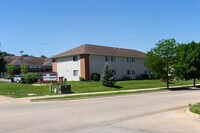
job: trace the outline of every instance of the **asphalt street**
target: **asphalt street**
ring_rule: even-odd
[[[200,90],[185,90],[183,91],[169,91],[149,93],[126,95],[120,96],[96,98],[75,100],[59,101],[37,102],[12,102],[6,103],[0,102],[0,133],[64,133],[143,133],[166,132],[172,132],[176,133],[179,132],[191,132],[196,133],[200,131],[200,122],[189,116],[184,113],[185,107],[190,103],[200,102]]]

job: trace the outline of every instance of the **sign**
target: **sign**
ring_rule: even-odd
[[[57,73],[43,73],[43,82],[57,82]]]

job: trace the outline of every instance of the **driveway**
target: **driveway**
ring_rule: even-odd
[[[9,79],[0,78],[0,82],[11,82],[11,80]]]
[[[170,91],[151,93],[128,95],[109,97],[65,101],[47,102],[37,102],[33,103],[29,102],[5,103],[7,104],[0,103],[0,133],[26,133],[28,132],[33,133],[82,133],[147,133],[162,132],[187,133],[189,132],[196,133],[200,131],[200,122],[185,114],[184,108],[190,103],[200,102],[200,90],[194,91]]]

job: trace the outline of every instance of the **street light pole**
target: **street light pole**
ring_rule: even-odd
[[[22,53],[25,51],[20,51],[21,55],[21,66],[22,64]]]

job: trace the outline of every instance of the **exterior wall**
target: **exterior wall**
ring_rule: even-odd
[[[81,74],[81,78],[82,77],[86,80],[90,80],[90,72],[89,59],[89,55],[87,54],[81,54],[80,57],[80,67],[81,71],[80,69]]]
[[[110,66],[112,70],[116,70],[116,73],[115,78],[117,79],[121,79],[126,76],[130,77],[131,79],[135,79],[142,74],[145,74],[145,71],[146,69],[143,64],[144,60],[144,59],[135,58],[135,62],[134,63],[130,62],[127,62],[127,58],[125,57],[115,57],[115,61],[113,62],[110,61],[106,62],[105,60],[105,56],[91,55],[89,56],[90,62],[89,61],[90,67],[90,74],[94,73],[98,73],[101,74],[101,72],[105,63],[108,63]],[[133,75],[127,75],[127,70],[135,70],[135,74]]]
[[[79,81],[80,71],[80,57],[78,54],[78,61],[73,61],[73,56],[65,57],[61,58],[57,58],[56,61],[56,70],[57,68],[56,72],[58,73],[58,77],[62,77],[67,79],[69,81]],[[76,76],[73,75],[73,71],[75,70],[78,70],[78,75]]]
[[[56,59],[52,59],[52,70],[53,72],[57,72],[57,70],[56,65],[57,67]]]

